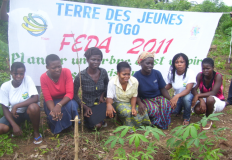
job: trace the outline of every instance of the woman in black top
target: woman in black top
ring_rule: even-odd
[[[101,50],[95,47],[92,47],[87,50],[84,54],[86,58],[89,65],[85,70],[81,71],[82,90],[83,96],[82,95],[83,101],[83,106],[85,123],[87,127],[91,129],[95,127],[100,128],[107,125],[104,121],[106,117],[106,105],[105,100],[108,82],[109,80],[107,72],[105,69],[99,67],[103,57]],[[75,79],[74,84],[74,98],[77,102],[80,106],[81,105],[81,101],[79,97],[78,96],[78,92],[80,85],[80,83],[79,74],[78,74]]]

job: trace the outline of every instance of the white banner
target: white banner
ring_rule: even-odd
[[[128,61],[132,67],[132,74],[141,68],[136,62],[138,56],[143,50],[148,51],[156,51],[155,64],[154,69],[158,70],[166,77],[170,66],[170,62],[175,54],[180,53],[185,53],[189,59],[190,66],[196,73],[200,71],[202,59],[206,57],[210,47],[217,25],[222,13],[209,13],[187,12],[157,10],[119,7],[80,3],[66,1],[46,0],[10,0],[9,27],[9,44],[11,64],[17,61],[25,63],[27,72],[26,74],[32,77],[36,85],[40,86],[40,75],[46,71],[45,57],[50,54],[56,54],[62,59],[63,67],[70,69],[74,77],[78,74],[78,69],[76,51],[78,51],[80,59],[81,70],[85,69],[88,65],[84,56],[84,52],[89,48],[95,46],[101,49],[103,53],[103,59],[100,67],[105,68],[108,72],[110,77],[116,75],[116,66],[119,61]]]

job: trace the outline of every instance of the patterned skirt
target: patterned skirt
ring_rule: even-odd
[[[152,124],[155,125],[160,128],[164,129],[168,129],[168,125],[170,124],[171,120],[171,113],[172,111],[170,103],[167,99],[162,96],[157,96],[157,97],[149,99],[143,99],[142,102],[146,105],[148,110],[148,114],[150,118]]]
[[[151,123],[148,115],[146,111],[143,116],[138,113],[138,105],[136,105],[137,116],[133,116],[131,111],[131,107],[132,108],[130,103],[122,102],[117,102],[113,104],[113,105],[116,110],[118,118],[122,121],[123,125],[130,126],[137,128],[144,125],[151,125]]]

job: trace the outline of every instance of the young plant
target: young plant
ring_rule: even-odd
[[[118,159],[122,160],[123,159],[136,160],[140,158],[143,160],[153,159],[152,153],[153,154],[157,153],[155,149],[159,147],[154,146],[154,142],[148,144],[146,149],[143,149],[143,151],[137,151],[139,145],[140,146],[142,140],[144,143],[148,143],[149,142],[147,138],[146,138],[150,133],[158,140],[160,139],[160,135],[166,136],[165,135],[162,131],[157,128],[155,128],[148,126],[145,127],[143,126],[136,130],[134,127],[126,126],[122,126],[118,127],[112,132],[117,134],[114,136],[110,136],[108,140],[105,143],[105,145],[109,144],[111,141],[111,148],[115,147],[115,146],[117,143],[121,145],[121,147],[116,150],[114,155],[116,156],[112,159]],[[123,148],[125,141],[128,141],[130,146],[133,143],[135,147],[135,151],[127,155],[125,149]],[[127,138],[124,137],[128,131],[133,131],[134,133],[126,137]],[[144,131],[145,131],[144,135],[142,134],[136,133],[137,130]],[[115,132],[120,132],[121,130],[121,134]]]
[[[3,134],[1,135],[0,136],[0,157],[1,157],[5,154],[9,154],[7,155],[13,154],[14,151],[12,150],[16,147],[19,147],[15,144],[11,143],[11,139],[9,138],[7,134]]]
[[[174,152],[171,155],[172,158],[176,160],[183,159],[192,159],[193,157],[193,152],[189,149],[194,147],[199,148],[200,156],[205,158],[203,159],[218,159],[221,154],[219,149],[213,149],[212,151],[212,147],[208,147],[214,145],[212,142],[217,141],[224,138],[222,138],[218,136],[218,132],[226,129],[224,128],[220,128],[215,131],[214,132],[215,137],[210,139],[205,135],[207,131],[203,131],[199,133],[197,132],[199,131],[202,125],[204,127],[207,123],[207,121],[216,121],[220,120],[215,116],[221,115],[223,113],[215,113],[217,114],[212,114],[207,117],[205,115],[201,120],[201,121],[197,123],[193,123],[187,126],[179,126],[175,128],[170,132],[173,136],[173,137],[167,140],[167,146],[174,148]]]

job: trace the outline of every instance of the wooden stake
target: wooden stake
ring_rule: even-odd
[[[79,146],[79,137],[78,130],[78,126],[79,120],[77,115],[74,120],[70,120],[73,121],[75,121],[75,127],[74,134],[75,148],[75,160],[78,160],[78,156]]]
[[[76,50],[78,63],[79,72],[80,86],[80,97],[79,97],[81,101],[81,116],[82,130],[82,135],[83,133],[84,120],[83,111],[83,107],[82,92],[82,87],[81,78],[80,63],[78,54],[78,50],[77,52]],[[76,49],[77,50],[77,47],[75,41],[74,34],[71,32],[73,34],[73,38]]]

